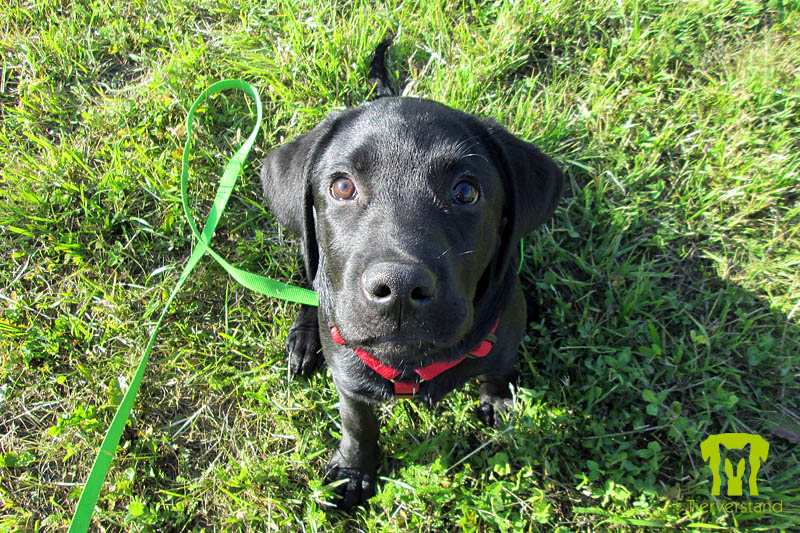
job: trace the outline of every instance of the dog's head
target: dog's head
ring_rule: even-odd
[[[318,292],[329,327],[335,325],[348,344],[366,347],[377,358],[388,363],[413,363],[416,355],[457,346],[473,327],[477,309],[484,309],[514,272],[519,239],[552,215],[562,187],[562,175],[555,163],[531,144],[518,139],[493,121],[484,121],[432,101],[408,98],[384,98],[348,111],[332,114],[311,131],[269,153],[263,165],[262,184],[271,210],[289,230],[303,237],[306,271]]]

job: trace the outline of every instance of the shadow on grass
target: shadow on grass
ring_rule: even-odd
[[[796,491],[800,472],[795,451],[800,440],[800,384],[797,377],[800,366],[800,328],[795,319],[778,310],[766,295],[751,292],[722,277],[702,238],[678,231],[664,220],[669,216],[645,209],[615,218],[615,205],[587,183],[578,188],[573,181],[574,196],[566,198],[551,231],[541,232],[530,246],[538,268],[523,279],[536,297],[522,369],[522,386],[531,390],[537,402],[523,404],[521,426],[532,426],[520,452],[531,457],[547,457],[554,480],[565,492],[555,500],[572,501],[572,509],[563,509],[563,519],[572,522],[625,524],[625,517],[654,519],[670,525],[699,522],[747,525],[797,523],[800,504]],[[700,442],[713,434],[735,432],[760,435],[770,443],[769,456],[758,472],[759,496],[747,495],[748,466],[744,472],[744,497],[727,496],[711,497],[711,471],[701,455]],[[558,413],[562,422],[554,435],[537,430],[533,421],[542,417],[535,404]],[[780,503],[781,512],[755,512],[753,507],[698,508],[712,501],[716,504]],[[658,495],[658,505],[637,500],[644,495]]]

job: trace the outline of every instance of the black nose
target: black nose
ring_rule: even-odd
[[[419,308],[431,301],[436,291],[436,278],[433,273],[422,265],[401,263],[383,262],[371,265],[364,273],[362,279],[362,284],[367,300],[379,307],[390,308],[398,305],[409,306],[413,308]]]

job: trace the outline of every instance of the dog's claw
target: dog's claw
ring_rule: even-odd
[[[355,506],[365,504],[369,498],[373,497],[375,490],[374,479],[374,475],[362,471],[354,468],[344,467],[329,463],[325,479],[326,483],[331,483],[340,482],[333,488],[337,498],[333,502],[338,509],[348,510]]]

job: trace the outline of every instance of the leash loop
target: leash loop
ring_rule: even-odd
[[[264,295],[310,306],[318,306],[318,297],[314,291],[282,283],[257,274],[239,269],[230,264],[209,246],[214,231],[223,213],[239,175],[250,151],[260,128],[262,117],[262,105],[258,94],[252,86],[240,80],[225,80],[213,84],[202,93],[191,107],[187,119],[187,141],[184,147],[181,174],[181,196],[185,215],[193,233],[198,240],[198,247],[202,247],[238,282],[245,287]],[[188,159],[191,147],[191,138],[194,112],[209,96],[228,89],[240,89],[255,100],[257,117],[255,126],[243,145],[238,149],[225,168],[211,209],[202,232],[199,232],[188,203]]]

